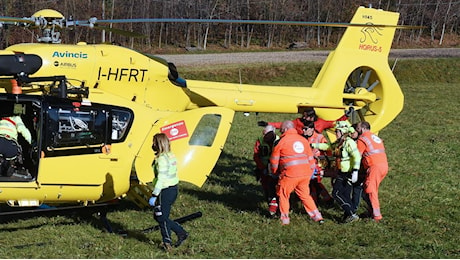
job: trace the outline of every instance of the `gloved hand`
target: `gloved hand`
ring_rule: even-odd
[[[354,169],[351,176],[351,181],[352,183],[356,183],[358,179],[358,170]]]
[[[345,116],[349,118],[353,113],[354,111],[354,107],[350,106],[348,110],[345,110]]]
[[[268,169],[263,169],[262,174],[262,175],[267,176],[268,174]]]
[[[317,178],[318,172],[319,171],[315,168],[311,177],[311,179],[313,179]]]
[[[265,121],[259,121],[257,122],[258,126],[260,126],[264,127],[268,125],[269,124]]]
[[[153,207],[154,205],[155,207],[155,203],[157,199],[157,197],[153,196],[149,199],[149,205]]]

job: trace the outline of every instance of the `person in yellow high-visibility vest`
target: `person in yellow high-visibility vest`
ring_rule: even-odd
[[[19,156],[21,152],[21,148],[18,143],[18,134],[21,134],[28,143],[31,144],[32,140],[31,134],[27,127],[24,124],[20,116],[16,116],[4,117],[0,119],[0,174],[4,175],[5,174],[9,175],[13,173],[7,169],[14,164],[14,160]]]
[[[172,250],[172,242],[171,231],[175,233],[178,237],[177,242],[173,245],[176,247],[180,246],[187,238],[189,234],[180,224],[175,221],[170,219],[170,212],[174,203],[177,199],[179,190],[178,187],[179,180],[177,172],[177,160],[174,153],[171,150],[170,142],[166,134],[162,133],[156,133],[153,138],[152,148],[155,153],[155,161],[153,167],[155,177],[152,182],[153,188],[152,196],[149,200],[149,205],[154,207],[154,218],[159,224],[162,237],[162,242],[160,247],[166,251]]]

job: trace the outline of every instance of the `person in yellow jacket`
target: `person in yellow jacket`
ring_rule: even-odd
[[[160,246],[165,250],[168,251],[172,249],[172,243],[171,230],[177,235],[178,239],[174,246],[177,247],[181,245],[188,236],[188,234],[180,224],[174,221],[169,218],[171,209],[178,195],[178,187],[179,179],[177,173],[177,161],[175,155],[171,151],[170,142],[166,134],[162,133],[154,134],[152,148],[155,153],[155,159],[153,167],[154,172],[153,189],[152,196],[149,200],[149,205],[154,207],[154,218],[159,224],[162,237],[162,242]]]
[[[24,124],[20,116],[16,115],[17,116],[4,117],[0,119],[0,174],[9,176],[13,173],[10,171],[15,163],[15,159],[19,156],[20,157],[19,161],[22,163],[22,158],[21,152],[22,150],[18,142],[18,134],[21,134],[28,143],[31,144],[32,140],[31,134],[28,128]]]
[[[277,187],[277,192],[279,199],[279,209],[282,217],[280,217],[282,225],[286,225],[290,224],[289,211],[290,206],[289,202],[290,194],[295,191],[302,203],[309,216],[316,222],[323,223],[323,218],[310,194],[309,183],[316,165],[313,154],[308,141],[302,136],[298,134],[292,121],[284,121],[281,127],[281,137],[279,141],[274,147],[270,159],[270,167],[271,173],[279,174],[279,179]]]
[[[336,130],[336,141],[332,146],[334,150],[334,155],[337,159],[338,165],[338,175],[334,182],[332,194],[335,199],[342,208],[344,212],[343,221],[347,223],[353,222],[359,220],[359,216],[356,213],[356,206],[353,204],[357,202],[352,200],[352,185],[358,181],[358,173],[361,162],[361,154],[358,149],[355,141],[350,137],[350,133],[354,131],[351,125],[348,121],[338,121],[335,126]],[[311,145],[315,148],[323,149],[326,147],[313,144]]]
[[[359,220],[359,216],[355,212],[351,196],[352,184],[358,182],[358,173],[361,161],[361,152],[360,154],[356,143],[349,135],[350,131],[353,131],[351,125],[348,121],[339,121],[336,125],[336,136],[337,138],[336,155],[340,160],[340,170],[333,186],[333,195],[344,211],[344,222],[347,223]]]

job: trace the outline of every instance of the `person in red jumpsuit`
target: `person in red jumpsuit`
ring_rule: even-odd
[[[281,137],[279,141],[274,147],[270,159],[270,167],[271,173],[279,174],[279,178],[277,188],[277,192],[279,199],[279,209],[282,217],[280,217],[282,225],[289,225],[290,221],[289,214],[290,203],[289,202],[290,195],[294,190],[302,203],[309,216],[316,222],[323,223],[323,218],[310,194],[309,185],[311,177],[315,168],[315,160],[309,143],[305,138],[298,134],[292,121],[284,121],[281,126]]]
[[[336,120],[325,120],[317,116],[314,108],[308,108],[304,110],[301,117],[292,120],[295,129],[297,130],[298,134],[303,135],[303,127],[305,123],[310,121],[314,122],[315,128],[315,132],[322,133],[325,129],[334,128],[336,121],[342,121],[346,120],[351,116],[354,111],[354,107],[350,107],[345,113],[345,114]],[[258,126],[262,126],[271,125],[278,129],[281,129],[282,122],[274,122],[258,121]]]
[[[276,215],[278,208],[278,199],[276,195],[276,191],[277,177],[274,175],[268,173],[268,166],[270,157],[273,147],[275,140],[279,139],[275,132],[276,129],[272,125],[267,125],[262,132],[263,135],[257,139],[254,145],[254,149],[253,158],[256,164],[255,174],[256,176],[256,180],[261,183],[264,194],[265,199],[268,204],[268,211],[271,217]]]
[[[325,156],[325,152],[322,151],[317,148],[312,148],[313,153],[315,158],[316,166],[314,173],[310,182],[310,193],[316,204],[319,202],[319,198],[322,197],[323,200],[327,205],[332,206],[334,202],[332,197],[328,192],[326,188],[322,183],[321,180],[324,174],[324,170],[319,163],[319,159],[321,156]],[[308,140],[310,144],[314,143],[319,145],[320,144],[326,144],[327,142],[326,138],[322,134],[318,133],[314,130],[314,122],[308,122],[303,129],[303,136]]]

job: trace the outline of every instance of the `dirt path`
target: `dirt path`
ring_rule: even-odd
[[[247,52],[229,53],[207,54],[189,54],[167,55],[157,55],[178,66],[206,65],[225,64],[250,63],[261,63],[294,62],[311,61],[324,62],[328,55],[329,51],[284,51],[282,52]],[[460,57],[460,48],[435,48],[431,49],[395,49],[390,51],[390,59],[404,59],[452,57]]]

